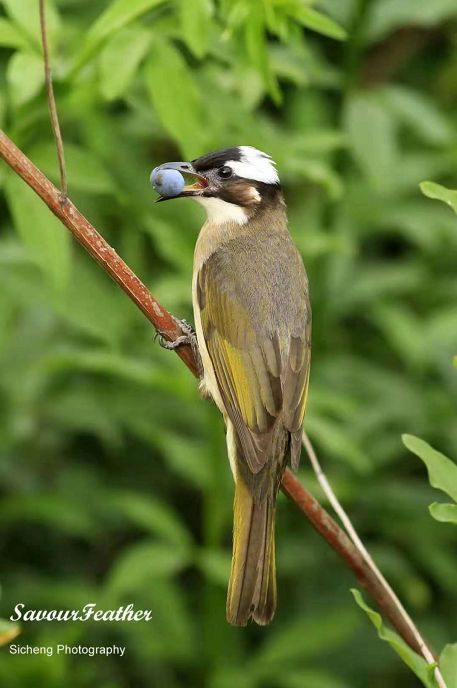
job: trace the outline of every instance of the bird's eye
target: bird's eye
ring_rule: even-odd
[[[233,170],[228,166],[222,166],[222,167],[218,169],[218,176],[223,179],[226,179],[232,176]]]

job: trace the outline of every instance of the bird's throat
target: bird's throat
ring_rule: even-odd
[[[218,225],[231,223],[229,224],[245,225],[248,221],[249,217],[244,208],[240,206],[215,197],[193,196],[192,198],[205,208],[207,216],[208,223]]]

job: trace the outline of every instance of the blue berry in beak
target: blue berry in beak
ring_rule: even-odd
[[[151,183],[156,191],[162,196],[167,197],[174,197],[179,195],[183,191],[185,184],[184,178],[178,170],[172,169],[163,169],[155,168],[152,172],[150,178]]]

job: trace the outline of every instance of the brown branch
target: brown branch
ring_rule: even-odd
[[[39,8],[40,24],[43,54],[45,79],[48,104],[52,128],[56,145],[60,176],[60,182],[61,192],[60,201],[62,204],[66,202],[68,190],[63,142],[61,134],[57,110],[55,101],[47,37],[45,7],[45,0],[39,0]]]
[[[0,156],[37,194],[57,217],[72,233],[77,240],[134,302],[154,326],[158,332],[171,342],[182,334],[174,319],[168,311],[156,301],[144,285],[104,239],[69,200],[64,206],[60,201],[60,192],[0,129]],[[415,651],[421,652],[417,642],[406,625],[392,597],[376,578],[360,554],[345,533],[318,502],[299,482],[288,469],[283,478],[282,488],[286,495],[293,501],[315,528],[355,574],[359,582],[376,602],[381,610],[403,638]],[[197,368],[191,347],[181,346],[175,350],[195,376]]]
[[[0,129],[0,155],[15,172],[31,187],[57,217],[71,232],[76,239],[123,290],[151,322],[159,333],[169,341],[173,341],[182,333],[172,316],[154,298],[146,287],[106,241],[80,212],[71,201],[61,204],[61,193]],[[180,346],[176,351],[192,372],[196,375],[196,367],[191,348],[187,346]]]

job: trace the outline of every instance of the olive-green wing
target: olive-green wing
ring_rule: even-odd
[[[249,288],[244,293],[234,281],[233,276],[220,261],[210,259],[202,266],[197,279],[197,296],[200,308],[203,333],[218,385],[227,413],[234,426],[250,470],[257,474],[269,460],[274,449],[273,430],[278,420],[292,435],[292,465],[298,464],[297,439],[301,435],[306,399],[310,358],[310,315],[303,267],[304,284],[298,295],[303,302],[299,308],[294,307],[292,317],[295,322],[287,322],[287,313],[272,315],[278,319],[278,328],[271,327],[272,316],[256,312],[248,298]],[[270,329],[263,327],[262,319],[270,321]],[[258,308],[262,310],[261,299]]]

